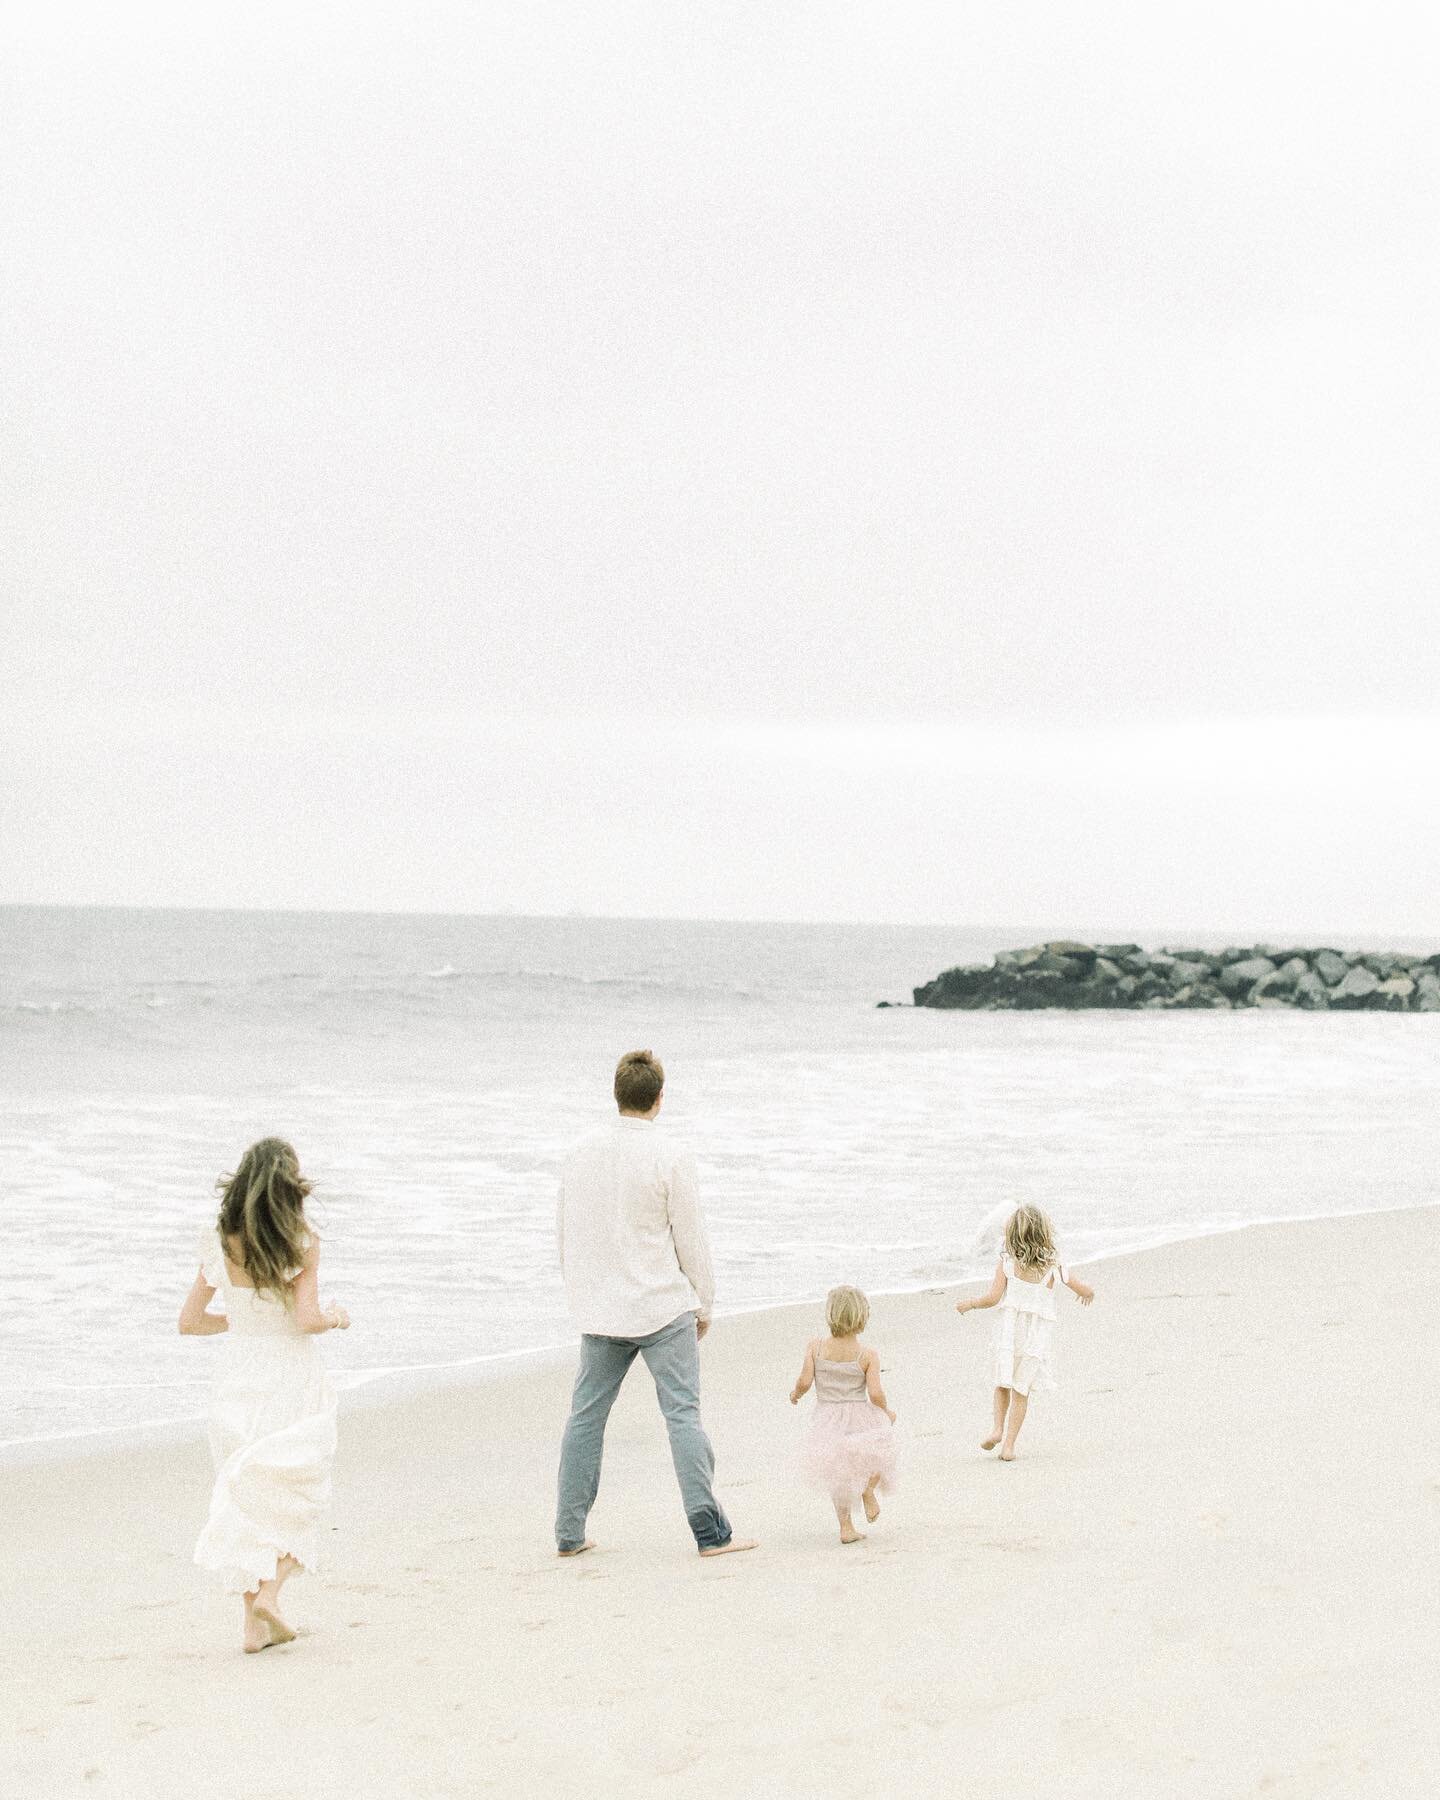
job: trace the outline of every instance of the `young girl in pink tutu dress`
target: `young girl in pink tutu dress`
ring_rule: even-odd
[[[862,1540],[852,1521],[852,1510],[858,1498],[868,1520],[873,1523],[879,1516],[878,1492],[889,1492],[894,1482],[897,1459],[893,1428],[896,1415],[889,1408],[881,1382],[879,1352],[861,1344],[857,1335],[867,1324],[871,1308],[864,1294],[852,1286],[839,1286],[827,1295],[826,1314],[829,1335],[807,1344],[803,1366],[790,1397],[793,1406],[814,1385],[817,1398],[803,1453],[807,1475],[831,1495],[843,1545]]]

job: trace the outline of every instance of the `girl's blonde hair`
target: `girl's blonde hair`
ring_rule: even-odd
[[[1019,1264],[1030,1269],[1043,1270],[1059,1260],[1051,1224],[1043,1211],[1031,1205],[1022,1205],[1011,1215],[1006,1225],[1004,1238],[1005,1250]]]
[[[222,1196],[218,1222],[222,1242],[238,1244],[238,1259],[257,1292],[270,1293],[289,1304],[292,1298],[290,1286],[312,1241],[303,1207],[312,1185],[302,1176],[294,1148],[282,1139],[266,1138],[247,1149],[232,1175],[222,1176],[216,1184]]]
[[[854,1286],[840,1285],[831,1290],[827,1296],[826,1307],[827,1326],[832,1336],[841,1338],[853,1335],[864,1329],[870,1315],[870,1305],[864,1293]]]

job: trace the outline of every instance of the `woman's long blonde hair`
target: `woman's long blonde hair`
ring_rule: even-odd
[[[234,1173],[220,1178],[216,1185],[222,1195],[218,1224],[223,1243],[238,1245],[239,1261],[257,1292],[269,1293],[289,1303],[292,1297],[290,1285],[302,1264],[312,1239],[303,1208],[312,1186],[301,1174],[295,1149],[286,1141],[268,1137],[252,1145],[243,1155]]]
[[[1006,1224],[1004,1242],[1007,1253],[1019,1264],[1030,1269],[1045,1270],[1058,1261],[1058,1253],[1054,1242],[1052,1226],[1044,1212],[1032,1205],[1022,1205],[1011,1216]]]

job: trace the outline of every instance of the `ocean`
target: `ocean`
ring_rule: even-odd
[[[697,1151],[723,1313],[817,1298],[842,1279],[879,1294],[952,1282],[988,1267],[981,1226],[996,1209],[1030,1199],[1049,1210],[1072,1260],[1265,1221],[1435,1203],[1440,1197],[1440,1016],[1252,1012],[980,1014],[885,1008],[945,967],[1063,931],[12,907],[0,909],[0,1446],[126,1430],[200,1415],[216,1346],[178,1337],[174,1324],[216,1205],[214,1183],[256,1136],[289,1136],[317,1187],[313,1208],[325,1244],[321,1291],[349,1305],[354,1329],[326,1340],[332,1363],[350,1387],[397,1369],[436,1376],[570,1338],[553,1251],[555,1173],[569,1142],[613,1111],[609,1082],[622,1050],[651,1047],[668,1067],[665,1126]]]

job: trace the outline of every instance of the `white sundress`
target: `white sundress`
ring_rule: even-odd
[[[1065,1280],[1066,1270],[1059,1264],[1053,1265],[1039,1282],[1029,1282],[1019,1277],[1014,1260],[1007,1254],[1001,1257],[1001,1268],[1006,1277],[1006,1292],[997,1306],[992,1342],[991,1386],[1009,1388],[1023,1396],[1056,1388],[1054,1357],[1057,1287]]]
[[[222,1361],[211,1392],[209,1434],[216,1476],[208,1519],[195,1548],[194,1562],[219,1574],[228,1592],[245,1594],[275,1575],[279,1559],[288,1554],[311,1572],[319,1567],[321,1538],[330,1501],[331,1469],[336,1443],[336,1398],[316,1335],[302,1333],[282,1299],[230,1283],[218,1230],[211,1229],[202,1240],[201,1261],[205,1279],[224,1295],[229,1326],[220,1346]]]

